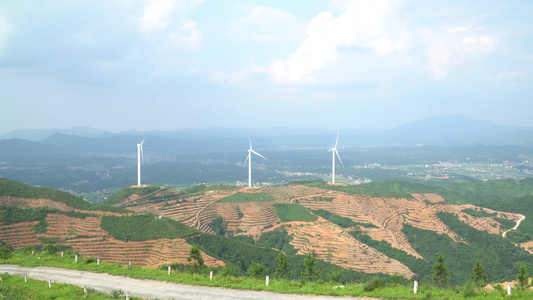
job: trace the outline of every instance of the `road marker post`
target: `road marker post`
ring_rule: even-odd
[[[511,284],[508,284],[507,293],[507,295],[511,295]]]
[[[269,284],[269,276],[266,276],[266,285],[268,288]]]
[[[416,294],[418,289],[418,281],[415,280],[414,283],[414,294]]]
[[[213,271],[210,271],[210,279],[212,282],[213,278]]]

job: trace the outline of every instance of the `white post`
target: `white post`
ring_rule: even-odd
[[[87,289],[88,288],[84,287],[84,294],[86,298],[87,296]]]
[[[507,295],[511,295],[511,284],[508,284],[507,293]]]
[[[130,270],[132,267],[132,266],[131,262],[129,262],[128,267]]]
[[[418,293],[417,292],[418,286],[418,281],[415,280],[414,283],[414,294]]]
[[[172,267],[168,266],[168,275],[171,275],[171,268]]]
[[[64,252],[62,250],[61,255],[61,257],[64,257]]]
[[[32,255],[34,255],[34,251],[32,249]]]
[[[266,286],[269,286],[269,276],[266,276]]]
[[[213,278],[213,271],[210,271],[210,280],[214,279]]]
[[[78,256],[76,253],[75,258],[75,263],[79,262],[78,261]]]
[[[98,257],[97,262],[97,266],[101,265],[100,264],[100,259]]]
[[[51,282],[51,280],[49,280],[48,284],[49,282],[49,288],[51,288],[52,287]]]
[[[27,274],[25,274],[24,277],[25,283],[27,283]]]
[[[126,300],[129,300],[130,299],[129,294],[128,290],[127,292],[126,290]]]

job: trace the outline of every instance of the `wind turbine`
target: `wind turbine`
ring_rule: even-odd
[[[337,155],[342,166],[344,166],[340,157],[338,153],[337,148],[339,132],[338,130],[335,146],[329,150],[327,150],[332,152],[332,182],[334,185],[335,181],[335,155]]]
[[[144,137],[143,139],[138,145],[137,143],[138,151],[138,185],[140,188],[141,184],[141,156],[143,161],[144,161],[143,149]]]
[[[248,181],[248,187],[251,187],[251,169],[252,163],[251,161],[252,157],[252,153],[258,155],[258,156],[267,160],[267,158],[265,157],[253,150],[251,142],[251,139],[249,139],[250,143],[250,147],[248,151],[248,155],[245,161],[246,164],[247,160],[249,164],[248,169],[249,176]]]

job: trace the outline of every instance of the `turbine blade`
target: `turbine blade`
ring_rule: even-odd
[[[141,143],[140,149],[141,153],[141,156],[142,164],[144,164],[144,154],[142,142]]]
[[[344,167],[343,163],[337,150],[335,148],[335,152],[338,158],[339,158],[339,162],[340,161],[342,166]]]
[[[251,150],[251,152],[257,155],[266,160],[268,160],[268,159],[260,154],[253,150]]]
[[[245,165],[247,163],[248,159],[249,159],[251,154],[249,153],[244,163]]]
[[[334,149],[335,148],[336,150],[338,142],[339,132],[340,131],[339,129],[337,134],[336,141]]]

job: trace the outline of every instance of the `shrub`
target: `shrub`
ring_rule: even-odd
[[[254,262],[252,262],[247,272],[247,273],[250,277],[257,278],[265,277],[267,273],[267,269],[262,264]]]
[[[385,287],[385,280],[382,279],[378,276],[376,276],[369,281],[367,281],[364,285],[364,291],[368,292],[373,291],[377,289]]]

